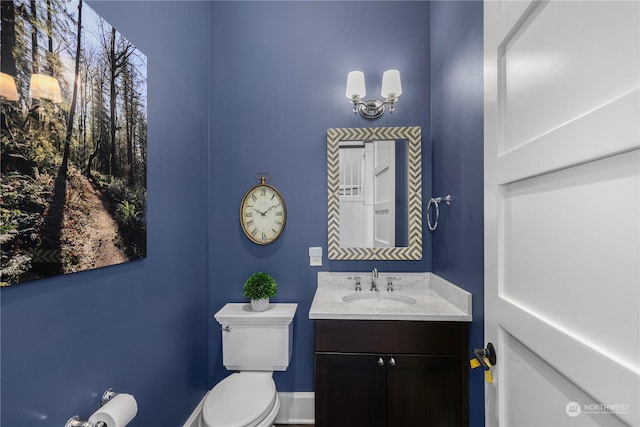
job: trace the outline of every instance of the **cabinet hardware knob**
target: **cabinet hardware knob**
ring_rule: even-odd
[[[384,366],[385,363],[383,358],[381,357],[379,357],[378,360],[378,362],[377,362],[379,366]]]
[[[392,366],[396,366],[396,362],[394,358],[392,356],[390,359],[390,365]]]

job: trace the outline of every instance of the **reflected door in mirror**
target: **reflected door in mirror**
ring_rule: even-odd
[[[391,247],[402,247],[408,245],[407,217],[408,203],[406,171],[407,159],[407,140],[377,140],[375,141],[341,141],[339,149],[339,178],[340,246],[344,248]]]

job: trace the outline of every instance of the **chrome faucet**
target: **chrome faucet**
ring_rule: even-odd
[[[371,291],[377,291],[377,283],[378,273],[377,268],[373,268],[372,273]]]

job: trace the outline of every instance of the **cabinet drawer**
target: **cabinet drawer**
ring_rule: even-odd
[[[466,354],[468,334],[468,322],[437,322],[403,321],[351,320],[315,320],[315,351],[320,352],[390,353],[400,354],[407,353],[442,355],[457,355]]]

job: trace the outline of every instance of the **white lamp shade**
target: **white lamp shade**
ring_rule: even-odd
[[[402,94],[402,89],[400,75],[399,71],[392,69],[393,70],[388,70],[383,73],[381,92],[381,97],[386,98],[391,95],[398,97]]]
[[[366,90],[365,86],[364,73],[360,71],[352,71],[348,73],[346,92],[346,98],[351,99],[355,96],[362,98],[366,95]]]
[[[62,100],[60,86],[58,80],[53,77],[41,74],[33,74],[31,77],[29,95],[34,99],[46,99],[59,104]]]
[[[0,72],[0,96],[8,101],[18,101],[18,94],[16,85],[15,80],[12,76],[5,73]]]

